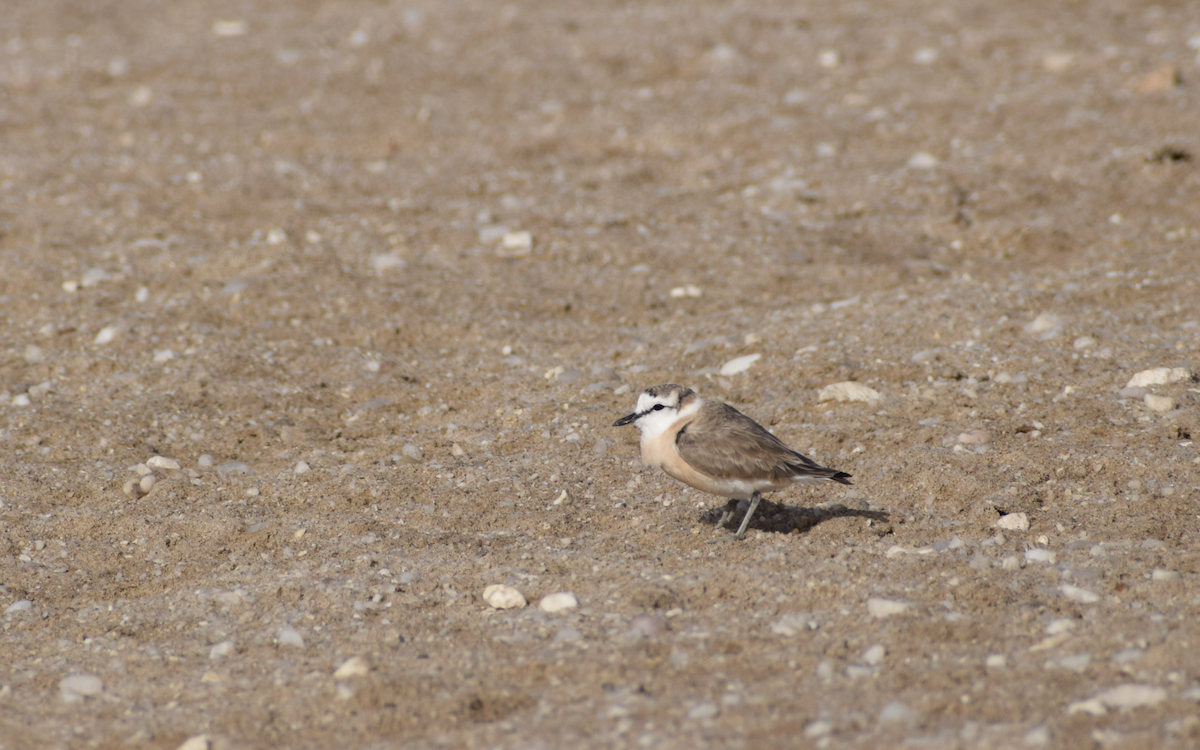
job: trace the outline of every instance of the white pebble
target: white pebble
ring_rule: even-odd
[[[801,633],[817,629],[817,622],[813,620],[807,612],[792,612],[784,615],[769,627],[773,633],[787,637],[794,636]]]
[[[874,402],[882,399],[882,394],[867,386],[851,381],[847,381],[824,386],[818,394],[818,402],[834,400],[841,402]]]
[[[666,623],[662,618],[648,614],[640,614],[631,619],[629,633],[639,637],[651,637],[662,634],[667,628]]]
[[[227,657],[236,653],[236,645],[234,641],[230,640],[226,640],[214,645],[210,650],[209,656],[210,660],[215,660]]]
[[[33,601],[26,599],[22,599],[14,602],[7,607],[4,612],[4,615],[10,615],[31,610],[33,605]]]
[[[1176,368],[1155,368],[1138,372],[1129,380],[1126,387],[1145,387],[1170,384],[1192,380],[1194,376],[1191,370],[1181,367]]]
[[[959,434],[957,438],[957,443],[968,445],[978,445],[990,443],[992,438],[990,432],[983,430],[975,430]]]
[[[831,69],[838,67],[841,63],[841,55],[835,50],[823,50],[819,53],[818,60],[818,64],[823,68]]]
[[[507,232],[502,236],[500,246],[496,253],[502,257],[520,257],[528,255],[532,252],[533,245],[533,241],[531,233],[527,231],[514,231]]]
[[[1023,531],[1028,530],[1030,526],[1027,514],[1022,512],[1007,514],[999,518],[994,525],[997,528],[1015,531]]]
[[[177,460],[165,457],[160,455],[156,455],[146,461],[146,465],[152,468],[156,468],[166,470],[181,470],[181,465]]]
[[[1170,412],[1176,408],[1176,403],[1174,399],[1170,397],[1156,395],[1147,393],[1143,396],[1143,401],[1146,407],[1151,410],[1156,412],[1163,413]]]
[[[154,350],[152,362],[157,363],[164,363],[175,359],[176,355],[174,351],[170,349],[162,349],[160,350]]]
[[[144,303],[149,300],[150,294],[148,287],[144,286],[139,286],[135,293],[135,300],[139,303]]]
[[[13,396],[10,402],[12,406],[22,407],[31,405],[31,400],[27,392]]]
[[[886,648],[881,644],[875,644],[866,650],[862,655],[860,660],[865,664],[872,666],[877,666],[881,664],[886,654]]]
[[[184,741],[176,750],[212,750],[213,744],[211,737],[206,734],[200,734],[191,737]]]
[[[284,243],[287,239],[286,232],[280,228],[274,228],[269,230],[266,236],[266,242],[270,245],[279,245]]]
[[[406,443],[402,449],[402,454],[407,463],[419,463],[423,456],[423,450],[418,446],[412,443]]]
[[[107,345],[113,341],[120,331],[119,326],[106,326],[98,332],[94,339],[94,343],[98,345]]]
[[[1106,690],[1088,700],[1070,704],[1067,709],[1067,714],[1084,713],[1096,716],[1105,715],[1108,708],[1127,710],[1144,706],[1153,706],[1167,699],[1167,691],[1163,688],[1149,685],[1123,684]]]
[[[1007,657],[1003,654],[991,654],[985,658],[985,666],[990,669],[999,669],[1007,667]]]
[[[138,484],[141,495],[150,493],[157,482],[156,477],[152,474],[147,474],[142,476]]]
[[[85,698],[98,695],[103,692],[103,683],[99,677],[86,674],[77,674],[62,679],[59,683],[60,697],[62,701],[70,703],[83,701]]]
[[[833,723],[823,720],[818,720],[810,723],[804,728],[803,732],[806,737],[813,738],[823,737],[831,734],[833,730]]]
[[[307,462],[302,460],[296,463],[293,469],[293,474],[303,474],[311,471],[311,466]]]
[[[407,262],[396,253],[388,253],[373,256],[371,260],[372,269],[377,273],[382,273],[389,270],[402,270],[407,266]]]
[[[209,468],[214,465],[214,461],[213,457],[209,454],[201,454],[198,459],[198,464],[200,467]]]
[[[1073,346],[1077,350],[1084,350],[1092,348],[1096,346],[1098,342],[1096,338],[1089,336],[1081,336],[1074,340]]]
[[[337,679],[346,679],[354,677],[360,677],[368,675],[370,671],[370,664],[367,659],[361,656],[353,656],[341,664],[332,676]]]
[[[1051,636],[1058,635],[1062,633],[1068,632],[1074,628],[1076,624],[1074,620],[1070,618],[1058,618],[1053,620],[1047,625],[1046,630],[1047,634]]]
[[[902,702],[897,700],[893,700],[884,706],[879,715],[878,720],[879,724],[893,724],[900,723],[910,725],[915,724],[918,718],[915,712]]]
[[[722,365],[718,373],[723,376],[730,376],[744,372],[749,369],[761,358],[762,354],[756,353],[735,358]]]
[[[933,47],[922,47],[915,51],[912,59],[915,64],[922,65],[928,65],[933,63],[939,58],[940,54],[938,49]]]
[[[1025,559],[1030,562],[1043,562],[1052,563],[1056,562],[1057,555],[1053,551],[1041,548],[1033,548],[1026,551],[1024,555]]]
[[[1024,560],[1016,555],[1005,556],[1002,562],[1001,566],[1003,570],[1013,571],[1021,569],[1024,565]]]
[[[940,163],[937,157],[925,151],[919,151],[911,156],[907,163],[909,168],[920,169],[930,169],[935,167]]]
[[[867,603],[868,613],[873,617],[882,619],[894,615],[903,614],[909,612],[913,606],[911,602],[892,600],[880,598],[868,598]]]
[[[24,360],[30,364],[36,364],[42,362],[45,357],[43,349],[35,344],[30,344],[25,347],[23,355]]]
[[[507,609],[522,608],[527,605],[527,600],[516,588],[502,584],[493,584],[485,588],[482,595],[486,603],[495,609]]]
[[[87,288],[112,280],[112,276],[108,272],[101,268],[92,268],[85,272],[81,278],[80,283],[82,287]]]
[[[670,290],[669,294],[671,298],[698,298],[702,296],[702,291],[699,287],[689,284],[684,286],[675,287]]]
[[[715,718],[719,714],[719,710],[715,704],[708,701],[704,701],[693,706],[688,713],[688,718],[692,720],[703,720]]]
[[[1093,592],[1070,584],[1061,584],[1060,590],[1064,596],[1070,600],[1080,604],[1092,604],[1100,601],[1100,596]]]
[[[572,593],[566,592],[557,592],[546,596],[539,602],[539,609],[548,613],[557,613],[566,611],[577,607],[578,603],[577,599]]]
[[[305,642],[301,634],[293,628],[284,625],[280,630],[278,639],[279,645],[293,647],[303,649],[305,646]]]
[[[1155,582],[1164,582],[1173,581],[1180,578],[1180,573],[1176,571],[1164,569],[1156,569],[1152,572],[1151,579]]]
[[[1040,340],[1048,340],[1056,337],[1062,333],[1063,329],[1063,321],[1060,316],[1050,313],[1045,312],[1038,315],[1035,319],[1025,326],[1025,331],[1030,334],[1037,336]]]
[[[567,489],[563,489],[556,499],[551,503],[556,506],[571,503],[572,497]]]
[[[226,37],[231,37],[245,35],[248,30],[248,24],[242,20],[218,20],[213,23],[212,28],[212,33],[217,36]]]

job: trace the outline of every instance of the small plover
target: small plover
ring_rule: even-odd
[[[730,499],[716,527],[724,527],[740,500],[749,500],[750,505],[733,539],[741,539],[761,499],[761,493],[780,489],[795,483],[813,483],[827,480],[849,485],[850,474],[822,466],[790,448],[755,421],[728,404],[703,399],[694,391],[681,385],[665,384],[651,387],[640,394],[634,412],[616,421],[613,426],[636,425],[641,431],[641,457],[644,465],[661,467],[668,475],[699,490]]]

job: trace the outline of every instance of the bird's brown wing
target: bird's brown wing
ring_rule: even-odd
[[[719,402],[706,402],[697,418],[688,423],[677,436],[676,444],[681,457],[698,471],[716,478],[750,480],[769,477],[772,482],[780,485],[805,477],[828,479],[849,485],[848,474],[821,466],[790,448],[760,425],[733,407]]]

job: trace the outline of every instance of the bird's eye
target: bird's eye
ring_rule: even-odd
[[[652,406],[652,411],[657,411],[662,409],[666,407],[662,404],[656,404],[653,408]]]

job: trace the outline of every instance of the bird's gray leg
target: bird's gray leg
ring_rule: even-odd
[[[750,499],[750,505],[738,530],[734,537],[735,540],[740,540],[742,537],[761,499],[760,492],[754,492]]]
[[[733,512],[736,508],[739,501],[735,499],[729,499],[723,513],[715,527],[718,530],[724,527],[731,517]]]

